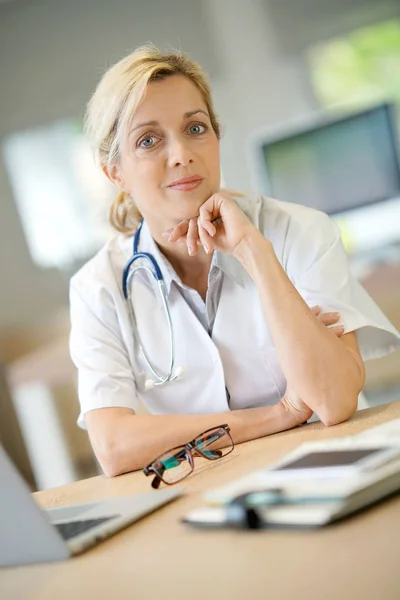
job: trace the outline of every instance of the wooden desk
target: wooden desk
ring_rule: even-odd
[[[352,434],[400,416],[400,402],[358,412],[350,422],[329,428],[316,423],[238,446],[230,456],[213,464],[197,461],[198,469],[185,481],[187,495],[140,521],[88,552],[65,562],[0,570],[0,596],[2,600],[121,599],[212,599],[313,600],[398,600],[400,596],[400,497],[395,498],[330,528],[312,531],[270,531],[262,532],[208,531],[192,530],[178,521],[190,509],[200,505],[202,492],[267,464],[302,442]],[[149,481],[140,471],[113,479],[96,477],[34,494],[42,506],[52,507],[74,502],[83,502],[149,490]]]

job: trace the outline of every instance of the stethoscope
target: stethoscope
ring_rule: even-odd
[[[126,302],[131,323],[133,335],[146,364],[155,379],[146,379],[145,384],[145,390],[149,390],[155,386],[161,386],[177,379],[181,376],[183,371],[182,367],[178,367],[173,375],[175,360],[175,345],[173,325],[168,304],[167,292],[163,276],[159,266],[156,260],[152,254],[145,252],[140,252],[138,248],[143,224],[143,219],[135,233],[133,241],[133,254],[124,269],[122,277],[122,286],[124,298]],[[138,329],[131,297],[131,282],[134,275],[140,271],[145,271],[151,275],[157,282],[164,310],[166,315],[169,332],[170,354],[170,359],[168,372],[164,374],[159,373],[151,363],[142,343]],[[142,264],[138,265],[133,268],[135,262],[140,259],[146,260],[151,263],[151,267]]]

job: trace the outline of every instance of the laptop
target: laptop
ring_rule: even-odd
[[[45,510],[39,508],[34,501],[27,485],[0,444],[0,566],[7,566],[63,560],[80,553],[181,495],[183,489],[175,488],[92,502]]]

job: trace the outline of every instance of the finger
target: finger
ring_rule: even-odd
[[[198,251],[198,238],[199,236],[197,222],[197,218],[192,218],[194,219],[190,219],[189,224],[186,240],[189,255],[194,256]]]
[[[180,222],[177,226],[170,231],[170,235],[168,239],[168,241],[173,242],[171,243],[176,242],[179,238],[186,235],[189,227],[189,221],[187,220],[183,220],[185,221]]]
[[[167,229],[164,231],[163,231],[161,235],[164,239],[165,240],[169,241],[169,237],[170,238],[173,231],[175,232],[175,227],[172,229]],[[185,234],[178,238],[176,241],[186,238],[186,232]],[[175,235],[174,238],[176,237]],[[176,233],[178,233],[177,231]]]
[[[336,323],[340,320],[340,314],[338,313],[333,312],[331,313],[324,313],[319,316],[319,318],[325,326],[326,325],[330,325]]]
[[[211,220],[211,215],[209,215],[209,219],[204,221],[201,225],[202,228],[205,229],[210,237],[214,237],[215,236],[217,231],[216,227]]]
[[[167,230],[162,233],[162,236],[165,240],[170,241],[171,233],[175,230],[171,229],[168,229],[170,230]],[[173,243],[178,243],[182,242],[186,243],[186,232],[185,234],[176,239],[175,238]],[[174,238],[176,237],[175,235]]]
[[[215,225],[213,221],[221,217],[221,207],[223,203],[226,199],[220,194],[216,193],[211,196],[199,209],[199,217],[201,225],[205,228],[212,237],[216,234],[216,229]]]
[[[200,241],[206,253],[206,254],[210,254],[213,250],[214,249],[214,245],[211,237],[208,231],[198,222],[198,230]]]
[[[344,326],[337,326],[329,328],[337,337],[341,337],[344,333],[345,329],[344,330]]]
[[[183,244],[182,243],[186,244],[187,241],[186,236],[187,235],[184,235],[180,237],[173,243]]]
[[[202,205],[199,212],[199,220],[200,226],[210,235],[208,236],[214,237],[216,233],[216,226],[212,223],[213,215],[211,208],[207,206],[208,202],[207,204]]]
[[[316,315],[314,316],[318,316],[319,315],[321,310],[320,306],[316,305],[316,306],[311,307],[311,311]]]

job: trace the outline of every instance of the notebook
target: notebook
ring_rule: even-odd
[[[385,498],[400,490],[400,418],[353,436],[303,444],[279,461],[265,469],[251,473],[222,487],[208,491],[204,497],[205,505],[187,514],[184,519],[185,523],[199,527],[225,527],[230,526],[251,527],[251,519],[255,517],[255,527],[282,527],[299,528],[320,527],[344,518]]]

